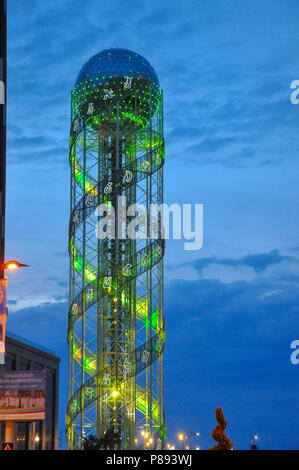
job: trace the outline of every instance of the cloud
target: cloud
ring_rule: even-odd
[[[203,270],[213,265],[221,265],[235,268],[244,267],[252,268],[256,274],[263,273],[268,267],[280,264],[288,261],[297,263],[298,259],[290,256],[281,255],[279,250],[275,249],[268,253],[252,254],[246,255],[240,258],[223,258],[214,256],[197,259],[191,262],[181,264],[177,266],[169,266],[168,269],[176,269],[179,267],[186,267],[191,266],[201,275]]]
[[[259,279],[249,282],[238,282],[224,283],[216,279],[201,279],[197,281],[185,281],[177,280],[166,283],[165,290],[166,346],[165,350],[166,392],[166,414],[168,426],[173,427],[186,421],[194,426],[200,419],[202,445],[206,449],[209,430],[213,428],[210,419],[216,406],[222,406],[229,417],[229,432],[235,436],[236,448],[246,448],[249,429],[257,429],[264,437],[263,448],[282,448],[290,446],[290,427],[296,430],[297,405],[295,401],[298,372],[290,363],[290,343],[299,329],[298,285],[299,277],[296,284],[286,282],[283,278],[279,280]],[[276,435],[276,419],[280,424],[280,436]],[[286,413],[288,420],[281,419]],[[291,446],[298,447],[293,441]],[[275,413],[276,405],[280,409]]]
[[[279,250],[273,250],[268,253],[256,254],[251,255],[247,255],[243,257],[238,260],[226,258],[219,259],[217,264],[221,264],[226,266],[237,267],[241,266],[250,267],[257,273],[261,273],[270,266],[275,265],[281,263],[285,261],[291,261],[295,259],[289,256],[281,256]]]
[[[201,142],[195,145],[189,147],[188,150],[189,150],[194,153],[201,153],[205,154],[210,152],[214,152],[236,142],[238,140],[234,137],[228,137],[222,138],[218,137],[220,138],[206,139],[205,139]]]

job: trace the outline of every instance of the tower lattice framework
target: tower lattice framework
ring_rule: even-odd
[[[91,58],[80,71],[72,96],[70,144],[71,184],[71,214],[69,226],[70,290],[68,323],[69,367],[68,403],[66,418],[66,435],[69,449],[82,449],[84,439],[92,434],[99,438],[110,428],[121,434],[122,449],[136,449],[135,439],[140,430],[147,431],[153,439],[155,448],[163,447],[165,432],[163,401],[163,353],[165,341],[165,331],[163,313],[163,267],[164,241],[161,237],[161,220],[159,211],[151,217],[151,204],[159,206],[163,201],[163,167],[165,155],[163,133],[163,97],[156,74],[148,62],[138,54],[122,49],[109,49]],[[135,203],[136,210],[126,217],[126,210]],[[127,237],[129,226],[134,228],[135,237]],[[99,226],[104,227],[100,235]]]

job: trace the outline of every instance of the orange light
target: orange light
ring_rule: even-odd
[[[10,260],[5,263],[1,264],[0,267],[1,269],[5,269],[14,270],[20,267],[28,267],[28,265],[21,263],[18,261],[14,260]]]
[[[12,270],[14,270],[18,268],[17,264],[13,263],[15,262],[10,262],[12,263],[7,264],[7,269]]]

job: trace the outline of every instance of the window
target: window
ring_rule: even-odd
[[[30,370],[30,361],[25,359],[21,359],[19,365],[19,370]]]
[[[14,356],[11,356],[6,354],[5,357],[5,370],[9,371],[14,370],[15,370],[15,367],[16,361]]]

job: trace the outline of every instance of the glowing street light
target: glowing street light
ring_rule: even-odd
[[[0,359],[1,369],[5,362],[5,331],[7,310],[6,306],[7,296],[7,278],[4,274],[4,271],[7,270],[13,271],[21,267],[28,267],[28,265],[19,262],[15,260],[10,260],[4,263],[3,254],[4,253],[0,253],[0,314]],[[3,241],[4,244],[4,238]]]
[[[28,267],[29,265],[21,263],[15,260],[10,260],[0,265],[0,269],[7,270],[15,270],[21,267]]]
[[[258,448],[256,444],[255,445],[255,440],[256,442],[259,438],[259,436],[257,435],[253,435],[251,438],[251,450],[257,450]]]
[[[185,440],[187,436],[186,436],[182,433],[181,432],[178,436],[178,439],[181,441],[182,445],[182,450],[184,450],[184,440]]]

